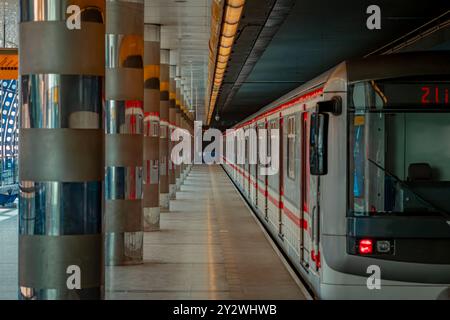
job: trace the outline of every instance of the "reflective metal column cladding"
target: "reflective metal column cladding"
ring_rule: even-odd
[[[189,127],[189,119],[186,115],[185,124],[186,127],[185,128],[189,136],[189,139],[191,140],[191,138]],[[187,177],[189,169],[189,165],[187,162],[185,165],[185,178]],[[188,153],[191,153],[191,150],[187,150]],[[190,142],[192,146],[192,142],[190,141]]]
[[[191,162],[188,166],[188,173],[190,173],[193,167],[194,159],[194,132],[193,127],[194,129],[193,120],[190,120],[189,123],[189,131],[191,139]],[[195,116],[192,118],[195,119]]]
[[[181,81],[177,81],[176,96],[177,97],[176,102],[175,128],[179,128],[181,127],[180,123],[181,119],[181,105],[182,101],[181,90]],[[181,172],[181,166],[179,165],[175,165],[175,172],[176,186],[176,190],[180,190],[181,182],[180,178]]]
[[[169,139],[169,188],[170,200],[176,200],[176,185],[175,170],[175,166],[172,160],[172,151],[175,144],[170,138],[172,133],[175,129],[176,115],[176,79],[175,81],[176,73],[176,65],[170,65],[170,97],[169,120],[169,128],[170,126]]]
[[[104,67],[104,0],[79,1],[67,0],[58,1],[48,0],[35,1],[21,0],[20,5],[20,39],[21,123],[19,149],[20,157],[19,244],[19,299],[99,299],[103,297],[102,228],[102,183],[104,170],[103,153],[102,106]],[[69,30],[66,26],[66,9],[69,4],[78,4],[82,10],[80,30]]]
[[[190,120],[187,116],[186,121],[186,131],[188,132],[190,141],[192,147],[192,140],[190,128]],[[186,177],[188,176],[190,168],[190,163],[188,163],[187,165],[186,163],[186,168],[185,172]],[[189,158],[190,156],[192,160],[191,154],[191,150],[187,150],[188,154],[189,152]]]
[[[145,73],[144,78],[145,82],[144,86],[145,90],[144,107],[145,115],[144,160],[144,231],[151,231],[159,230],[160,226],[159,182],[159,152],[160,136],[159,132],[160,118],[160,27],[156,25],[145,25],[145,46],[144,55]]]
[[[191,144],[191,149],[186,151],[191,154],[189,155],[191,158],[192,160],[192,148],[193,138],[192,140],[190,125],[191,121],[189,117],[187,115],[185,119],[186,132],[188,133],[190,142]],[[189,162],[187,165],[186,163],[185,174],[185,179],[188,176],[190,171],[191,165]]]
[[[144,6],[143,1],[132,0],[128,1],[115,1],[107,0],[106,53],[106,165],[105,192],[105,211],[106,265],[121,265],[140,264],[143,260],[142,188],[143,170],[142,166],[143,156],[143,60]]]
[[[159,156],[160,160],[160,206],[162,211],[169,211],[169,163],[168,159],[169,155],[169,141],[168,137],[169,125],[169,102],[170,72],[169,66],[170,62],[170,50],[161,50],[160,80],[161,78],[160,87],[161,94],[160,109],[160,146],[159,150],[160,154]]]
[[[184,103],[184,99],[181,107],[180,122],[180,127],[184,132],[186,128],[185,125],[185,116],[184,111],[183,111],[185,107]],[[180,186],[184,183],[185,165],[183,161],[180,166]],[[183,154],[185,151],[186,150],[183,150]],[[183,156],[184,158],[184,153]]]

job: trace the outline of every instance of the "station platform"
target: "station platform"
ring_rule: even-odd
[[[111,267],[107,269],[106,278],[106,299],[305,299],[304,295],[265,236],[263,231],[226,174],[220,166],[199,165],[194,167],[177,194],[177,200],[171,202],[171,212],[161,214],[161,231],[144,234],[144,264],[139,266]]]
[[[194,167],[177,194],[177,200],[171,201],[171,211],[161,214],[161,231],[145,233],[144,240],[144,263],[136,266],[106,267],[105,299],[144,299],[169,300],[184,299],[188,300],[219,299],[305,299],[302,291],[266,237],[264,232],[222,168],[218,166],[199,165]],[[1,209],[0,220],[0,299],[17,299],[17,269],[17,209]]]
[[[0,211],[0,300],[12,300],[17,299],[18,283],[18,223],[17,216],[18,208],[1,208]]]

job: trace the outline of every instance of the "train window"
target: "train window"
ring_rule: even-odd
[[[264,155],[264,152],[267,156],[267,141],[264,141],[263,139],[263,135],[262,133],[264,129],[264,127],[261,123],[261,125],[259,125],[257,130],[258,136],[258,152],[259,156],[257,158],[258,163],[261,167],[262,166],[261,159]]]
[[[167,126],[165,125],[161,125],[160,128],[160,134],[161,134],[160,138],[162,139],[166,139],[167,137]]]
[[[295,118],[291,116],[288,120],[287,133],[287,173],[289,178],[294,179],[295,179]]]
[[[271,155],[272,149],[271,137],[272,133],[272,128],[274,127],[274,123],[272,122],[271,122],[268,127],[267,142],[267,154],[270,155]]]
[[[310,173],[313,175],[326,175],[328,171],[328,127],[329,115],[325,113],[313,113],[311,116],[310,139],[310,148],[309,152],[310,158]]]
[[[409,91],[397,93],[407,97],[396,96],[393,105],[383,106],[391,110],[382,110],[379,95],[374,94],[371,86],[366,86],[366,97],[361,93],[352,97],[355,108],[350,111],[349,131],[350,135],[349,146],[349,173],[350,215],[361,216],[387,215],[437,215],[450,213],[450,203],[447,198],[450,191],[450,154],[442,150],[450,150],[450,141],[447,136],[450,129],[450,110],[444,108],[431,110],[414,106],[411,101],[411,108],[407,104],[410,100]],[[357,108],[365,104],[366,108]]]
[[[239,161],[238,154],[238,141],[239,137],[237,135],[233,135],[232,138],[234,140],[232,146],[234,148],[233,159],[235,164],[238,164],[238,159]]]
[[[270,123],[268,135],[269,143],[268,154],[271,155],[272,153],[272,139],[275,138],[275,131],[271,131],[278,129],[277,126],[277,120],[275,120]]]
[[[159,121],[151,121],[150,125],[151,131],[151,136],[154,137],[159,137]]]
[[[245,164],[249,164],[249,138],[247,137],[244,138],[245,150]]]
[[[233,135],[231,136],[232,142],[230,142],[230,147],[234,148],[233,149],[232,158],[232,163],[237,164],[237,139],[235,135]]]

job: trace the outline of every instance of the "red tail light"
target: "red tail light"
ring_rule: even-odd
[[[359,241],[359,245],[358,248],[359,254],[363,254],[361,255],[368,254],[372,254],[373,252],[373,241],[369,239],[363,239]]]

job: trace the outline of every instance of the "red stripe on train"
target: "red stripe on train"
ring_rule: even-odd
[[[314,98],[322,94],[323,94],[323,88],[319,88],[314,90],[285,103],[275,107],[272,109],[265,112],[246,122],[236,126],[235,129],[239,129],[240,128],[258,121],[259,120],[266,117],[271,115],[284,109],[289,108],[295,105],[306,101]]]
[[[279,201],[270,195],[267,190],[264,190],[257,185],[257,183],[254,183],[252,178],[251,180],[252,184],[258,187],[258,189],[278,208],[283,210],[281,211],[292,221],[300,228],[302,228],[306,231],[308,229],[308,225],[307,220],[297,217],[294,213],[284,206],[284,205],[283,201]],[[250,175],[247,176],[247,174],[241,170],[236,166],[230,163],[229,164],[240,174],[246,178],[248,177],[250,181]]]
[[[283,211],[288,218],[292,221],[300,228],[307,230],[308,228],[307,220],[298,217],[291,211],[286,207],[285,208],[284,206]]]

